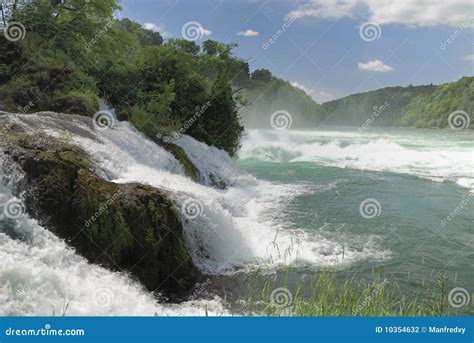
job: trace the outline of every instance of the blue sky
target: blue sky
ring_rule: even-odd
[[[199,22],[200,42],[211,39],[229,43],[234,42],[240,46],[234,50],[236,56],[249,61],[251,69],[267,68],[275,75],[287,80],[300,87],[320,102],[354,93],[366,91],[388,86],[402,85],[437,84],[456,80],[463,76],[472,76],[474,72],[474,3],[469,0],[438,1],[434,0],[345,0],[314,0],[308,1],[288,0],[122,0],[120,17],[127,17],[169,37],[182,38],[182,27],[190,22]],[[275,35],[279,36],[270,45],[269,40]]]

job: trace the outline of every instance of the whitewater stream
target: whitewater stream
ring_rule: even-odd
[[[236,276],[258,270],[263,274],[271,274],[290,265],[300,275],[313,274],[321,268],[335,268],[342,271],[357,268],[367,271],[375,267],[383,267],[392,278],[408,286],[429,277],[432,269],[445,269],[470,290],[474,285],[470,264],[473,259],[472,243],[474,238],[472,227],[474,200],[471,195],[474,187],[473,134],[464,132],[397,129],[359,133],[349,129],[334,128],[321,131],[248,130],[237,162],[220,150],[205,145],[185,135],[175,141],[186,153],[199,170],[200,180],[196,183],[186,176],[180,164],[170,153],[146,138],[127,122],[115,122],[112,128],[98,131],[86,117],[51,114],[21,116],[8,114],[9,121],[27,128],[29,132],[41,131],[81,147],[92,157],[102,177],[117,183],[139,182],[169,191],[183,221],[187,243],[196,266],[209,277],[235,283]],[[212,282],[195,300],[177,304],[162,304],[129,277],[88,263],[66,244],[25,214],[17,220],[3,220],[0,229],[0,315],[110,315],[190,315],[225,314],[222,299],[213,292]],[[441,223],[466,198],[468,203],[446,225]],[[9,185],[1,184],[0,194],[5,202],[12,197]],[[216,178],[228,185],[224,190],[213,187],[211,181]]]

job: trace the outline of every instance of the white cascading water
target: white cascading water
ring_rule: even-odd
[[[50,113],[38,115],[7,115],[10,121],[25,127],[27,132],[42,131],[47,134],[68,139],[88,152],[103,176],[116,183],[138,182],[151,185],[168,192],[180,211],[187,241],[194,262],[204,273],[215,274],[231,273],[239,269],[257,268],[270,271],[290,263],[321,266],[335,266],[365,259],[386,259],[391,253],[383,250],[370,241],[360,250],[351,249],[319,235],[294,228],[279,215],[288,202],[305,192],[318,192],[307,185],[273,183],[259,180],[237,168],[226,153],[198,142],[187,136],[182,137],[175,143],[182,147],[199,170],[203,184],[196,183],[186,176],[180,164],[170,153],[146,138],[127,122],[115,122],[114,127],[104,130],[93,129],[90,118]],[[26,216],[16,223],[16,232],[27,233],[27,239],[14,239],[4,231],[6,226],[0,231],[0,276],[0,314],[36,314],[51,315],[53,307],[58,315],[65,306],[69,315],[116,315],[184,314],[204,314],[203,306],[208,306],[210,313],[223,312],[218,299],[197,301],[173,306],[157,304],[155,300],[127,276],[88,264],[61,240]],[[230,185],[224,191],[206,184],[211,173]],[[97,306],[110,299],[114,301],[113,306]],[[28,279],[27,292],[17,292]],[[102,294],[97,292],[105,286]],[[4,195],[9,189],[3,188]]]
[[[436,181],[452,180],[462,187],[474,189],[474,171],[473,166],[474,156],[472,151],[473,139],[472,133],[465,133],[454,131],[446,132],[447,138],[441,142],[438,135],[431,138],[423,131],[402,136],[388,132],[365,132],[359,135],[357,131],[291,131],[283,134],[277,133],[273,130],[249,130],[239,155],[243,159],[253,159],[272,162],[313,162],[326,166],[364,170],[400,173],[412,175]]]
[[[206,311],[212,315],[225,314],[224,310],[219,299],[190,301],[175,305],[158,303],[150,293],[127,275],[109,271],[99,266],[89,264],[85,259],[75,253],[67,244],[25,214],[17,219],[0,218],[0,315],[47,315],[72,315],[76,316],[89,315],[107,316],[134,315],[162,316],[189,315],[205,315]],[[0,195],[2,200],[13,199],[9,189],[0,183]]]

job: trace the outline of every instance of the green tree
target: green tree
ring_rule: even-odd
[[[201,49],[199,45],[197,45],[194,41],[190,41],[183,39],[172,39],[167,43],[175,49],[179,51],[182,51],[191,54],[191,55],[196,56],[199,54]]]
[[[191,128],[193,136],[205,142],[209,145],[213,145],[228,152],[230,156],[235,156],[240,146],[240,140],[244,129],[241,124],[236,102],[233,97],[234,96],[227,72],[221,72],[218,76],[212,87],[211,97],[209,102],[210,104],[203,115],[199,118],[198,123]]]
[[[254,81],[266,82],[270,82],[272,79],[272,74],[269,70],[265,69],[257,69],[252,73],[251,78]]]

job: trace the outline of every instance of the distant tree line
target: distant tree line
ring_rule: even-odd
[[[449,126],[448,116],[455,111],[463,111],[469,116],[473,116],[474,102],[474,77],[463,77],[459,81],[437,85],[416,86],[400,87],[389,87],[367,92],[352,95],[325,103],[323,105],[327,118],[326,123],[331,124],[354,126],[361,126],[372,114],[376,113],[377,117],[373,122],[373,126],[394,126],[428,128],[444,128]],[[471,119],[470,128],[474,127],[474,118]]]
[[[2,19],[4,26],[16,22],[21,23],[25,30],[19,39],[0,38],[0,109],[23,113],[47,110],[92,116],[98,109],[97,98],[103,98],[115,108],[119,119],[129,121],[148,136],[156,137],[157,133],[182,132],[185,125],[186,133],[201,141],[225,150],[232,156],[238,151],[243,130],[243,120],[251,126],[270,127],[269,119],[273,112],[284,110],[291,114],[294,128],[305,128],[327,123],[361,125],[376,106],[388,100],[390,104],[386,113],[381,114],[379,124],[430,127],[445,127],[446,119],[452,109],[473,109],[473,78],[464,78],[456,83],[438,86],[396,87],[356,95],[319,105],[308,94],[264,69],[250,71],[248,62],[233,55],[233,50],[237,45],[208,40],[201,44],[183,39],[164,39],[160,33],[145,29],[139,24],[128,19],[117,20],[113,15],[119,8],[116,0],[31,0],[3,10]]]

